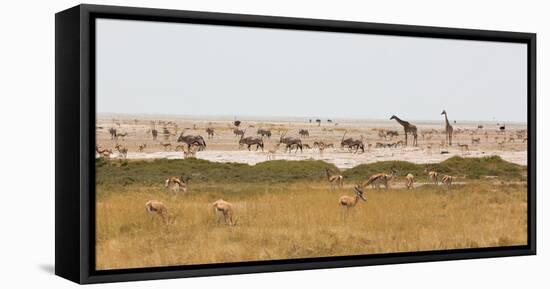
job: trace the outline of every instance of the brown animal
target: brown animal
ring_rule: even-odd
[[[223,215],[225,223],[230,226],[232,226],[236,225],[236,220],[234,220],[234,216],[233,205],[230,203],[222,199],[218,199],[220,200],[215,201],[212,205],[216,219],[216,223],[219,224],[220,219],[220,215]]]
[[[166,224],[170,223],[174,221],[174,218],[168,215],[168,211],[166,207],[163,202],[155,200],[149,200],[145,205],[146,212],[153,216],[156,215],[161,217],[163,222]]]
[[[183,177],[177,178],[179,177],[172,176],[168,177],[165,181],[165,188],[169,188],[175,193],[181,190],[184,193],[188,192],[187,191],[187,186],[189,178],[184,179]]]
[[[414,179],[414,174],[413,176],[410,172],[408,175],[407,173],[406,180],[406,185],[407,189],[413,189]]]
[[[389,187],[389,181],[395,176],[396,172],[392,167],[390,174],[381,173],[377,174],[371,176],[364,185],[365,186],[371,185],[373,188],[380,189],[380,185],[384,185],[387,190]]]
[[[452,184],[453,178],[453,177],[448,175],[444,175],[441,180],[442,184],[446,185],[448,189],[450,189]]]
[[[354,207],[358,202],[359,199],[366,201],[366,197],[364,195],[364,188],[363,186],[358,184],[354,187],[355,197],[351,197],[346,195],[344,195],[339,198],[339,204],[342,209],[342,219],[346,218],[348,214],[350,209]]]
[[[342,188],[343,186],[343,176],[340,174],[336,174],[332,172],[327,167],[326,170],[326,175],[329,182],[331,186],[331,190],[332,189],[337,186],[337,187]]]

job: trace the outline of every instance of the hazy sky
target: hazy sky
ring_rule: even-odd
[[[527,110],[527,46],[523,44],[338,33],[169,23],[123,20],[99,19],[97,23],[97,90],[97,112],[102,113],[136,113],[215,116],[277,116],[388,119],[392,114],[411,120],[441,120],[441,110],[446,109],[452,120],[497,120],[526,122]]]

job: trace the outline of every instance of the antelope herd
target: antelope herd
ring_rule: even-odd
[[[342,219],[346,219],[349,212],[357,204],[359,200],[366,201],[365,187],[371,185],[373,189],[380,190],[382,185],[387,189],[390,189],[389,182],[397,175],[397,171],[392,167],[389,173],[378,173],[371,176],[363,183],[356,184],[353,188],[355,194],[354,198],[343,194],[338,200],[338,204],[342,209]],[[222,216],[225,224],[231,226],[236,225],[237,221],[234,215],[234,205],[227,201],[220,199],[210,204],[214,212],[216,224],[219,224]],[[145,206],[147,213],[154,215],[158,215],[164,223],[174,222],[175,216],[168,215],[167,207],[163,202],[155,200],[148,200]],[[170,176],[165,181],[165,188],[176,194],[181,191],[186,194],[190,178]],[[331,187],[331,190],[343,188],[343,176],[326,167],[325,171],[327,179]],[[424,170],[428,177],[428,183],[439,184],[439,174],[427,168]],[[411,172],[405,175],[405,187],[408,189],[414,189],[415,177]],[[449,175],[444,175],[441,179],[441,183],[450,189],[453,181],[453,177]]]
[[[260,123],[251,136],[246,129],[255,127],[255,123],[249,123],[238,120],[227,124],[228,128],[217,126],[212,121],[202,126],[206,135],[185,133],[186,131],[199,129],[199,125],[192,123],[182,130],[178,128],[178,123],[171,121],[151,121],[146,133],[154,143],[147,144],[141,139],[132,147],[127,141],[140,133],[137,129],[126,126],[124,121],[113,119],[113,125],[98,127],[98,132],[102,129],[107,130],[114,145],[98,143],[97,157],[110,158],[114,156],[109,151],[118,152],[118,158],[127,158],[131,148],[140,153],[154,150],[167,152],[172,151],[183,151],[183,158],[197,157],[197,152],[206,150],[207,146],[205,138],[219,147],[227,142],[227,138],[220,144],[225,132],[229,128],[237,139],[237,148],[264,152],[266,146],[284,145],[284,152],[289,154],[287,158],[293,158],[291,154],[304,153],[304,149],[310,155],[313,150],[318,150],[318,155],[324,158],[325,152],[361,154],[366,153],[369,160],[372,151],[379,157],[386,154],[387,149],[401,149],[398,153],[413,153],[417,151],[423,152],[427,156],[433,154],[433,150],[439,145],[439,151],[441,155],[454,153],[449,148],[455,146],[454,152],[464,155],[475,155],[486,154],[485,149],[498,149],[503,150],[507,145],[512,152],[523,148],[519,147],[528,141],[527,129],[515,129],[503,124],[497,124],[490,136],[487,125],[471,125],[467,128],[458,127],[449,120],[447,111],[443,110],[440,115],[444,116],[443,130],[432,128],[422,128],[393,114],[389,119],[397,122],[403,129],[402,131],[380,127],[374,127],[369,130],[351,127],[337,127],[333,120],[327,121],[325,127],[297,126],[292,127],[274,123]],[[273,160],[278,151],[273,149],[264,154],[268,160]],[[336,148],[331,140],[340,139],[340,147]],[[130,153],[130,158],[140,158],[146,156]],[[279,132],[279,139],[271,139],[272,135]],[[127,124],[137,125],[139,121],[133,120]],[[162,142],[156,141],[160,130]],[[334,153],[328,158],[339,158]],[[458,137],[458,143],[452,141]],[[200,158],[207,156],[198,154]],[[315,123],[320,124],[320,118]],[[360,161],[365,161],[364,156]]]
[[[392,149],[411,146],[415,147],[419,146],[418,135],[430,152],[433,146],[432,139],[439,137],[441,153],[448,153],[448,147],[453,145],[453,135],[470,133],[465,143],[461,142],[454,143],[463,154],[489,140],[489,135],[486,130],[481,134],[482,124],[475,129],[454,128],[448,118],[448,113],[444,109],[441,113],[444,117],[444,131],[433,129],[421,129],[393,114],[389,120],[395,120],[403,129],[403,139],[393,139],[399,137],[400,131],[382,128],[372,129],[371,135],[379,136],[376,142],[367,142],[368,132],[355,129],[348,136],[348,129],[300,128],[290,133],[296,136],[288,136],[289,128],[271,126],[269,129],[260,125],[255,134],[247,136],[247,129],[255,126],[236,120],[226,128],[233,142],[237,138],[238,149],[261,150],[268,160],[274,160],[282,144],[285,153],[292,154],[309,150],[317,149],[322,157],[324,152],[328,148],[336,150],[334,143],[315,136],[315,130],[334,134],[339,131],[343,135],[336,134],[336,140],[340,139],[340,152],[349,153],[353,156],[370,151],[372,146],[376,149]],[[160,121],[151,121],[151,128],[143,131],[155,144],[137,143],[137,151],[142,152],[157,145],[165,151],[171,150],[183,152],[183,158],[196,157],[197,152],[206,150],[207,144],[204,137],[199,134],[187,134],[188,128],[178,130],[176,122]],[[382,172],[371,175],[367,180],[354,186],[352,196],[342,195],[338,200],[338,204],[342,209],[342,218],[345,219],[350,211],[360,201],[367,201],[365,188],[370,186],[375,190],[389,189],[391,183],[397,176],[398,172],[392,167],[389,172]],[[118,151],[118,156],[123,159],[127,158],[129,150],[126,141],[135,131],[125,131],[120,122],[113,120],[113,127],[107,129],[111,140],[114,144],[111,149],[97,145],[95,151],[99,158],[111,158],[114,150]],[[218,224],[222,220],[229,226],[236,226],[235,205],[220,198],[211,204]],[[515,134],[509,133],[506,126],[499,124],[494,141],[501,147],[516,140],[528,141],[527,130],[516,130]],[[169,215],[167,205],[157,200],[150,200],[145,203],[146,212],[161,219],[166,223],[174,222],[174,216]],[[439,186],[440,184],[450,190],[455,178],[449,175],[443,175],[426,167],[425,172],[428,184]],[[180,192],[187,193],[189,184],[189,178],[170,176],[164,181],[164,187],[176,195]],[[344,177],[339,172],[326,168],[324,172],[331,190],[344,189]],[[204,129],[209,142],[215,142],[222,129],[209,123]],[[405,188],[413,191],[416,181],[415,176],[409,172],[404,172]],[[156,125],[161,125],[163,141],[157,142],[158,132]],[[273,132],[279,132],[279,138],[271,140]],[[335,127],[339,124],[328,120],[329,124]],[[321,119],[314,121],[321,127]],[[197,125],[193,124],[193,129],[197,129]],[[313,143],[306,143],[310,138]],[[174,147],[170,140],[175,141]],[[265,147],[271,148],[264,152]],[[133,121],[138,125],[138,120]]]

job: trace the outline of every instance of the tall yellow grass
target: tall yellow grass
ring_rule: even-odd
[[[454,186],[450,191],[440,187],[426,185],[415,189],[366,190],[367,202],[360,201],[344,221],[337,200],[343,194],[354,196],[350,186],[340,190],[331,190],[328,184],[307,182],[250,187],[246,184],[230,184],[231,189],[220,185],[194,183],[187,195],[174,196],[159,187],[127,186],[98,186],[96,210],[96,269],[108,269],[280,259],[431,250],[486,247],[527,244],[527,189],[525,184],[497,184],[487,180]],[[217,225],[210,203],[220,198],[233,202],[238,220],[236,227]],[[176,217],[175,223],[166,225],[158,218],[152,218],[145,211],[144,204],[151,199],[163,201],[172,215]],[[231,193],[241,189],[248,193]]]

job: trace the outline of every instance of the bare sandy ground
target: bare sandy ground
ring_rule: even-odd
[[[98,116],[97,127],[97,143],[100,147],[113,149],[112,158],[120,157],[114,148],[115,144],[120,144],[128,149],[127,159],[183,158],[183,152],[174,150],[177,145],[177,137],[180,133],[204,136],[207,144],[206,150],[198,152],[195,157],[216,162],[235,162],[253,165],[271,158],[278,160],[303,160],[307,159],[322,160],[333,164],[342,169],[350,168],[361,164],[392,160],[398,160],[416,163],[437,163],[454,156],[468,157],[499,156],[508,161],[522,165],[527,165],[527,157],[526,124],[506,123],[505,132],[500,131],[498,123],[480,122],[460,122],[454,123],[453,147],[443,144],[445,138],[443,118],[440,122],[426,121],[410,121],[418,127],[418,145],[414,148],[409,141],[409,145],[396,148],[376,148],[376,143],[393,143],[404,139],[403,128],[394,121],[374,120],[336,120],[332,123],[322,122],[320,126],[314,121],[310,124],[308,119],[242,119],[241,129],[246,129],[246,136],[257,136],[256,132],[259,128],[270,129],[273,134],[270,139],[264,138],[264,152],[239,148],[238,143],[239,138],[233,134],[233,119],[220,119],[137,116]],[[268,150],[274,149],[281,135],[286,132],[286,136],[299,137],[298,133],[299,129],[307,129],[310,137],[301,137],[302,142],[312,147],[302,152],[285,152],[282,146],[274,155],[268,155]],[[354,153],[340,147],[340,142],[345,132],[346,138],[363,139],[367,150],[363,153]],[[327,148],[322,155],[319,150],[312,146],[316,140],[334,144],[335,148]],[[377,134],[379,129],[399,131],[397,137],[384,139]],[[118,133],[127,133],[126,137],[114,140],[110,137],[109,128],[116,128]],[[207,139],[206,127],[213,127],[216,133],[212,139]],[[155,142],[150,132],[154,128],[160,132]],[[170,143],[171,147],[167,151],[159,143]],[[138,152],[138,145],[147,145],[143,152]],[[164,126],[169,130],[169,135],[162,135]],[[472,139],[478,139],[479,143],[472,144]],[[457,144],[469,145],[467,149]]]

